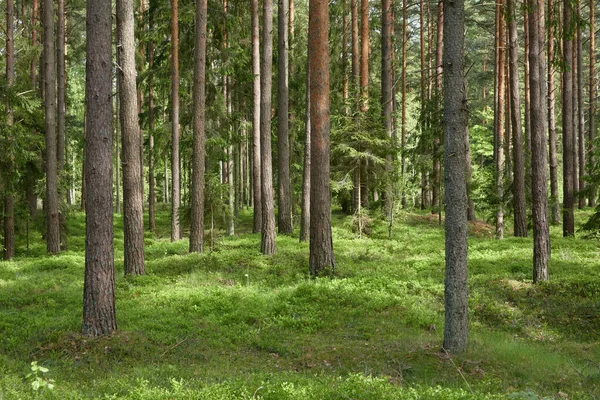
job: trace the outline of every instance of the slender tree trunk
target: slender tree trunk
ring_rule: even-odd
[[[585,154],[585,126],[584,117],[583,94],[583,59],[582,36],[580,24],[578,25],[576,38],[577,44],[577,106],[578,112],[577,116],[578,120],[578,163],[579,161],[578,170],[579,191],[578,200],[578,208],[581,209],[585,208],[586,199],[585,192],[586,188],[585,181],[586,155]],[[581,20],[581,4],[579,0],[577,2],[577,14],[578,20]]]
[[[518,46],[518,42],[515,7],[514,0],[506,0],[508,18],[509,42],[510,95],[511,114],[512,124],[513,164],[513,197],[514,219],[514,235],[518,237],[527,237],[527,217],[525,193],[524,156],[521,122],[521,111],[518,72],[519,74],[518,55],[519,51]]]
[[[145,274],[144,259],[143,199],[140,170],[141,166],[140,131],[138,119],[136,84],[135,45],[134,26],[134,5],[132,0],[117,0],[117,18],[118,62],[119,80],[120,116],[122,143],[123,171],[123,207],[124,229],[124,266],[126,275],[141,275]]]
[[[425,32],[426,28],[424,18],[426,11],[424,0],[420,0],[420,11],[419,15],[420,23],[420,27],[419,31],[420,37],[420,69],[421,67],[420,76],[421,111],[421,119],[425,122],[425,105],[428,100],[426,88],[427,67],[425,63]],[[422,168],[421,175],[421,194],[420,207],[422,211],[427,208],[427,172],[426,168]],[[421,134],[424,134],[424,130],[422,127]]]
[[[368,109],[369,59],[370,44],[369,39],[369,7],[368,0],[361,0],[361,10],[360,33],[361,48],[360,55],[360,98],[361,96],[360,111],[363,119],[365,118]],[[367,181],[368,171],[368,162],[361,162],[359,179],[361,191],[360,201],[362,206],[368,207],[368,196],[369,190]]]
[[[572,36],[565,32],[563,34],[563,58],[564,68],[562,74],[562,82],[563,86],[562,97],[562,123],[563,145],[563,234],[565,237],[574,235],[574,215],[573,211],[574,203],[574,154],[575,150],[574,146],[573,117],[573,98],[572,94],[573,82],[573,45]],[[570,29],[572,16],[572,10],[571,3],[565,0],[563,4],[563,29],[566,30]]]
[[[548,121],[549,143],[550,181],[550,190],[551,224],[560,224],[560,205],[558,189],[558,167],[556,143],[557,139],[556,127],[555,104],[555,73],[553,63],[555,54],[554,41],[554,28],[551,24],[548,30]],[[555,20],[554,0],[549,0],[548,4],[549,14],[549,21]]]
[[[114,111],[116,115],[114,119],[115,133],[116,138],[115,143],[115,178],[114,182],[116,199],[115,200],[115,210],[117,214],[121,214],[121,172],[120,174],[121,156],[120,143],[121,143],[119,118],[120,112],[120,107],[119,100],[118,96],[115,96],[115,106]],[[117,92],[119,85],[117,75],[116,83],[116,87],[115,92]],[[115,47],[115,53],[116,51],[116,45]]]
[[[352,76],[351,85],[353,92],[357,99],[359,95],[360,65],[359,56],[360,56],[359,49],[359,38],[358,15],[359,14],[358,5],[359,0],[350,0],[351,4],[351,51],[352,55],[351,62]],[[360,210],[360,173],[359,175],[360,167],[360,162],[359,160],[357,168],[354,172],[353,177],[353,210]],[[355,123],[359,122],[355,118]],[[358,102],[354,105],[359,106]]]
[[[403,37],[402,42],[402,68],[401,72],[402,82],[402,94],[401,105],[402,109],[401,114],[401,177],[402,187],[401,204],[404,209],[406,206],[406,194],[405,190],[406,174],[406,142],[407,138],[406,133],[406,109],[407,87],[407,78],[406,74],[407,68],[407,43],[408,39],[407,30],[407,24],[408,20],[407,11],[408,8],[406,0],[403,0],[403,9],[402,32]],[[391,23],[392,37],[394,29],[393,6],[392,8],[392,19]],[[394,104],[392,113],[394,114],[396,109],[395,104],[395,96],[392,94],[393,106]],[[395,136],[395,128],[394,130],[393,136]],[[392,78],[393,76],[393,67],[392,69]]]
[[[350,79],[348,73],[348,35],[349,31],[348,8],[348,0],[343,0],[343,15],[342,24],[343,28],[342,39],[342,57],[343,79],[343,89],[344,113],[347,117],[350,116],[349,92],[350,90]]]
[[[434,134],[433,145],[433,150],[432,199],[432,213],[437,213],[441,215],[441,192],[440,194],[441,184],[441,132],[438,132],[439,127],[436,126]],[[438,2],[437,39],[437,45],[435,57],[435,64],[436,72],[435,85],[436,101],[441,105],[442,93],[442,81],[443,67],[442,63],[443,49],[443,34],[444,12],[444,4],[441,0]]]
[[[496,212],[496,238],[501,240],[504,236],[504,167],[505,103],[506,86],[505,75],[505,35],[504,0],[499,0],[496,2],[497,24],[497,59],[496,70],[497,82],[496,99],[497,103],[495,113],[495,128],[494,153],[496,181],[497,209]]]
[[[205,94],[207,31],[207,0],[196,0],[195,30],[194,70],[193,99],[194,103],[193,130],[192,174],[191,207],[190,252],[203,252],[204,248],[204,204],[205,198],[204,194],[205,178],[205,116],[206,98]]]
[[[392,16],[392,0],[382,0],[381,6],[382,8],[382,45],[381,90],[382,96],[381,101],[383,113],[385,135],[392,148],[393,132],[393,126],[392,109],[393,105],[392,76],[392,36],[391,27],[393,23]],[[391,220],[393,209],[392,154],[388,153],[386,156],[386,185],[384,211],[387,218]],[[403,42],[403,56],[405,56],[404,50],[405,46]],[[403,93],[403,112],[404,110],[404,91]]]
[[[523,7],[524,13],[524,50],[525,54],[524,61],[524,125],[524,135],[526,144],[525,147],[526,152],[525,155],[526,160],[525,164],[526,186],[531,185],[531,163],[527,160],[531,160],[531,154],[532,150],[531,145],[532,140],[531,135],[531,107],[530,94],[531,96],[529,73],[530,75],[530,67],[528,53],[529,55],[529,43],[530,15],[527,7]]]
[[[588,119],[589,123],[588,128],[588,174],[591,175],[594,169],[594,145],[596,125],[595,116],[596,105],[595,92],[595,9],[595,0],[590,0],[589,7],[590,10],[589,15],[589,114]],[[589,192],[588,205],[591,207],[596,207],[596,188],[592,185]]]
[[[531,116],[532,182],[532,203],[534,246],[533,269],[533,282],[548,280],[548,262],[550,255],[550,242],[548,220],[546,141],[543,109],[546,103],[544,98],[547,93],[540,81],[546,77],[540,74],[540,38],[544,37],[544,33],[539,23],[540,17],[543,0],[529,0],[528,5],[530,26],[529,27],[529,77]]]
[[[278,0],[278,106],[277,110],[278,144],[278,225],[279,233],[286,234],[292,234],[292,215],[291,192],[290,169],[290,150],[288,128],[289,106],[289,79],[288,56],[288,16],[288,0]]]
[[[578,69],[577,58],[577,52],[576,27],[574,27],[573,38],[573,50],[572,67],[573,65],[572,74],[572,94],[573,114],[572,118],[573,124],[573,179],[574,209],[577,205],[577,200],[579,197],[579,176],[578,172],[579,168],[579,157],[578,146],[579,138],[578,134],[579,130],[579,121],[578,117],[579,109],[578,105],[579,89],[577,82]],[[576,6],[574,5],[573,12],[576,13]]]
[[[307,59],[306,93],[306,112],[305,139],[304,158],[303,173],[302,190],[301,213],[300,236],[300,242],[304,242],[310,239],[310,204],[311,182],[311,125],[310,110],[311,106],[310,87],[310,65]]]
[[[112,8],[110,0],[98,0],[87,3],[87,26],[86,33],[88,50],[86,60],[86,102],[89,114],[86,120],[86,177],[88,189],[86,193],[88,208],[86,215],[86,243],[82,333],[89,336],[109,335],[117,329],[115,307],[114,282],[113,212],[112,199],[112,172],[111,141],[106,139],[107,132],[112,132],[112,64],[106,61],[112,59]]]
[[[328,40],[329,22],[328,3],[316,0],[310,0],[309,11],[309,47],[310,93],[311,143],[311,167],[310,212],[310,261],[309,270],[312,276],[327,274],[333,274],[335,267],[332,238],[330,200],[330,125],[329,94],[329,57]]]
[[[58,77],[57,88],[57,101],[58,111],[57,126],[58,130],[57,135],[57,167],[59,178],[64,167],[65,159],[65,148],[66,144],[65,137],[65,125],[66,107],[65,98],[66,80],[65,51],[66,47],[65,34],[65,0],[58,0],[58,7],[57,12],[58,14],[57,35],[56,39],[57,43],[57,73]]]
[[[179,219],[179,208],[181,203],[180,180],[180,159],[179,142],[180,138],[179,119],[179,44],[178,11],[178,0],[171,0],[171,133],[172,137],[171,170],[172,179],[171,186],[171,209],[172,213],[171,226],[171,242],[181,239],[181,231]]]
[[[149,138],[148,153],[148,165],[149,169],[148,174],[148,179],[149,191],[148,198],[149,228],[153,233],[156,229],[156,218],[155,214],[156,198],[155,158],[154,139],[155,120],[154,109],[154,81],[153,77],[154,61],[154,44],[151,40],[148,44],[147,54],[148,60],[148,68],[150,72],[148,79],[148,134]],[[154,11],[150,10],[151,15],[149,19],[149,30],[151,33],[154,27],[152,14]]]
[[[264,0],[263,5],[263,17],[262,40],[263,51],[262,55],[261,82],[261,133],[261,177],[262,199],[262,229],[261,252],[266,255],[274,254],[276,246],[275,239],[275,224],[273,190],[272,156],[271,147],[271,101],[272,79],[272,66],[273,40],[272,36],[273,26],[273,19],[272,0]]]
[[[261,155],[260,142],[261,136],[260,132],[261,100],[260,54],[259,31],[259,21],[258,0],[251,0],[252,38],[252,59],[253,81],[253,108],[252,143],[253,149],[252,153],[253,159],[253,185],[254,219],[253,232],[257,233],[262,231],[262,216],[261,171]]]
[[[471,158],[470,145],[469,130],[467,126],[466,133],[466,142],[465,146],[466,150],[466,172],[467,194],[468,199],[467,216],[467,221],[476,221],[476,216],[475,205],[472,196],[471,192],[472,178],[472,171]]]
[[[9,157],[8,165],[3,174],[6,185],[3,189],[4,191],[4,229],[3,256],[4,260],[9,260],[13,258],[15,254],[15,226],[14,203],[13,185],[14,179],[14,165],[12,164],[11,157]],[[15,73],[14,66],[14,4],[13,0],[6,0],[6,75],[8,88],[11,88],[14,84],[14,77]],[[14,139],[12,131],[14,123],[13,109],[9,101],[7,104],[8,116],[8,131],[5,138],[7,142],[12,142]]]
[[[467,253],[467,195],[465,175],[466,167],[465,163],[466,157],[465,148],[468,118],[466,84],[464,76],[464,5],[463,0],[447,1],[445,2],[444,31],[444,141],[445,146],[444,157],[446,219],[445,230],[446,242],[445,317],[444,339],[443,348],[454,353],[464,352],[467,348],[468,336]]]
[[[227,158],[226,163],[227,168],[225,176],[228,187],[228,202],[229,212],[227,216],[227,235],[232,237],[235,233],[235,203],[234,152],[233,122],[231,118],[232,114],[232,105],[230,81],[231,77],[223,74],[223,95],[225,103],[226,118],[225,123],[228,134],[229,141],[229,145],[226,151]],[[228,61],[228,38],[227,23],[228,5],[227,0],[223,0],[223,13],[224,17],[222,26],[223,30],[222,53],[223,64],[227,65]]]
[[[58,191],[57,160],[56,115],[57,108],[56,99],[56,69],[54,39],[54,13],[53,2],[49,0],[44,0],[43,14],[44,30],[44,62],[45,106],[46,152],[46,197],[45,201],[47,230],[46,235],[47,247],[47,251],[52,254],[56,254],[60,252],[60,232]]]

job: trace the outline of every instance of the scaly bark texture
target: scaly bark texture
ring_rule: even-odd
[[[59,178],[64,167],[65,159],[65,147],[66,143],[65,136],[65,128],[66,106],[65,98],[66,80],[66,75],[65,52],[66,48],[65,33],[65,0],[58,0],[58,6],[57,10],[58,16],[57,23],[57,36],[56,40],[57,46],[57,72],[58,76],[57,87],[57,116],[57,165]]]
[[[577,80],[576,85],[578,89],[577,92],[577,105],[578,133],[577,131],[578,139],[578,184],[579,191],[578,198],[578,209],[584,209],[586,201],[585,192],[586,188],[585,179],[586,157],[585,150],[585,124],[584,117],[583,94],[583,58],[582,37],[581,28],[578,24],[576,37],[577,47],[577,55],[576,59],[577,63]],[[579,0],[577,2],[577,15],[579,21],[581,18],[581,4]]]
[[[523,142],[521,120],[521,110],[519,86],[518,42],[515,7],[514,0],[507,0],[506,2],[508,19],[507,19],[509,34],[509,59],[510,81],[510,96],[512,137],[513,151],[513,198],[514,220],[514,235],[518,237],[527,237],[527,215],[525,194],[524,157]]]
[[[441,215],[441,197],[440,193],[441,185],[441,132],[437,133],[437,127],[434,133],[433,146],[432,197],[432,213],[437,213]],[[441,105],[442,97],[442,82],[443,66],[442,62],[443,50],[443,34],[444,12],[444,3],[440,0],[438,4],[437,35],[437,45],[435,55],[435,89],[436,101]]]
[[[546,136],[544,122],[544,111],[546,91],[540,80],[545,78],[540,73],[540,38],[545,36],[539,22],[541,13],[540,9],[543,5],[543,0],[528,0],[529,18],[529,74],[531,125],[531,145],[532,201],[533,231],[534,240],[533,275],[533,282],[548,280],[548,262],[550,255],[550,243],[548,217],[547,179]]]
[[[572,38],[573,34],[571,25],[572,15],[572,7],[570,1],[565,0],[563,6],[563,29],[565,30],[563,38],[563,60],[564,68],[562,74],[563,89],[562,94],[562,123],[563,145],[563,236],[574,236],[574,231],[574,154],[575,150],[574,145],[573,98],[572,94],[573,80],[573,42]]]
[[[308,54],[310,74],[311,154],[310,237],[310,247],[309,270],[312,276],[316,276],[333,273],[335,268],[331,227],[330,192],[330,147],[329,58],[328,40],[329,22],[328,2],[316,0],[310,0],[309,11],[309,50]]]
[[[7,168],[3,171],[5,184],[4,191],[4,218],[3,223],[4,227],[3,258],[8,261],[13,258],[15,254],[15,227],[14,204],[13,183],[14,167],[9,160],[9,165],[2,166]],[[14,68],[14,4],[13,0],[6,0],[6,74],[7,84],[10,89],[14,84],[14,77],[15,73]],[[8,114],[8,129],[6,133],[7,142],[13,141],[12,134],[12,129],[14,122],[13,111],[10,102],[7,104]]]
[[[381,83],[381,90],[382,96],[381,101],[383,114],[385,134],[391,145],[393,134],[393,125],[392,110],[393,106],[392,77],[392,40],[391,27],[393,22],[392,17],[392,0],[382,0],[382,36]],[[392,175],[392,154],[386,154],[386,164],[387,180],[385,190],[385,199],[384,210],[385,214],[388,219],[392,218],[393,206],[393,185],[391,177]],[[406,45],[403,43],[403,51]]]
[[[555,55],[554,38],[554,32],[555,28],[551,25],[549,29],[548,36],[548,104],[549,163],[550,177],[550,201],[551,213],[550,220],[552,224],[560,224],[560,205],[558,189],[558,167],[556,141],[557,141],[555,103],[555,68],[552,63]],[[549,0],[548,4],[549,14],[549,19],[553,22],[555,13],[553,0]]]
[[[311,129],[310,106],[311,101],[310,92],[310,66],[307,59],[306,93],[306,112],[304,160],[303,169],[302,191],[301,208],[301,212],[300,233],[299,238],[300,242],[304,242],[310,239],[310,201],[311,179]]]
[[[271,139],[271,100],[272,82],[273,20],[272,0],[264,0],[263,5],[263,10],[262,47],[263,45],[261,76],[261,153],[261,177],[262,199],[262,227],[261,252],[266,255],[270,255],[275,253],[276,246],[275,239],[276,234],[275,225],[272,162]]]
[[[172,215],[171,224],[171,242],[181,239],[181,231],[179,219],[179,209],[181,201],[180,182],[180,159],[179,142],[180,138],[179,119],[179,56],[178,13],[178,0],[171,0],[171,101],[171,133],[172,137],[171,160],[171,174],[172,178],[171,187],[171,211]]]
[[[278,227],[279,233],[286,234],[291,234],[293,229],[292,222],[291,184],[290,175],[290,148],[288,132],[289,102],[289,91],[288,38],[288,0],[278,0],[278,106],[277,110],[278,142]]]
[[[261,232],[262,228],[262,206],[261,183],[261,161],[260,138],[260,102],[261,102],[260,67],[259,19],[258,0],[251,0],[252,47],[253,94],[253,112],[252,135],[252,155],[253,159],[252,168],[253,196],[254,209],[253,212],[253,233]]]
[[[444,3],[444,107],[444,175],[446,212],[445,235],[446,271],[445,286],[445,323],[443,348],[454,353],[464,352],[467,348],[468,338],[467,256],[468,248],[466,170],[466,140],[468,116],[466,86],[464,75],[464,0],[451,0]]]
[[[56,118],[57,107],[56,100],[56,85],[57,81],[56,70],[56,57],[54,41],[54,12],[53,1],[45,0],[43,4],[44,46],[44,74],[45,96],[44,101],[45,119],[46,167],[46,197],[45,201],[47,230],[46,235],[47,251],[52,254],[60,253],[60,233],[58,189]]]
[[[111,136],[112,132],[112,47],[112,8],[110,0],[96,0],[88,2],[86,24],[87,49],[86,66],[86,102],[87,106],[86,131],[86,155],[85,159],[87,187],[86,193],[88,209],[86,215],[86,242],[82,334],[90,336],[110,335],[117,329],[115,307],[114,282],[114,268],[113,225]]]
[[[134,22],[134,5],[132,0],[117,0],[117,47],[119,79],[120,120],[122,141],[123,179],[123,207],[124,229],[124,266],[126,275],[141,275],[145,274],[144,259],[143,195],[141,173],[141,145],[137,103]]]
[[[192,176],[191,205],[190,252],[203,252],[204,248],[204,201],[205,171],[205,93],[206,57],[207,11],[207,0],[196,0],[196,8],[194,70],[194,78],[193,95],[194,105],[193,128]]]

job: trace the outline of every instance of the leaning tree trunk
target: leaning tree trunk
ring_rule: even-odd
[[[259,21],[258,0],[251,0],[252,38],[252,59],[253,81],[253,114],[252,137],[252,154],[253,160],[252,171],[254,212],[253,213],[254,218],[253,233],[261,232],[262,228],[261,164],[260,135],[260,111],[261,101],[260,54],[259,31]]]
[[[466,160],[465,148],[468,118],[466,84],[464,74],[464,0],[445,1],[444,32],[444,145],[444,172],[446,213],[445,236],[446,271],[445,288],[445,323],[443,348],[454,353],[464,352],[467,348],[468,334],[467,258],[467,241],[468,237],[467,216]]]
[[[181,231],[179,217],[179,209],[181,201],[180,182],[180,160],[179,141],[180,137],[179,122],[179,56],[178,11],[178,0],[171,0],[171,133],[172,137],[171,160],[171,175],[172,180],[171,185],[171,210],[172,214],[171,219],[171,242],[181,239]]]
[[[279,233],[286,234],[291,234],[293,229],[292,222],[291,186],[290,173],[290,149],[288,132],[289,102],[288,33],[288,0],[278,0],[278,106],[277,110],[278,142],[278,223]]]
[[[15,254],[15,226],[14,203],[13,185],[14,166],[9,156],[9,163],[6,167],[4,179],[7,184],[4,188],[4,219],[3,223],[4,227],[4,246],[3,259],[8,260],[13,258]],[[7,85],[10,89],[14,84],[14,12],[14,4],[13,0],[6,0],[6,71]],[[8,129],[5,138],[7,142],[15,140],[12,136],[12,128],[14,124],[14,117],[12,108],[10,102],[7,103],[8,117]]]
[[[112,63],[106,61],[112,59],[112,6],[110,0],[95,0],[87,4],[87,26],[86,33],[88,50],[86,60],[86,100],[88,116],[86,120],[86,149],[85,168],[87,172],[85,178],[88,182],[86,193],[88,209],[86,215],[86,244],[82,334],[90,336],[109,335],[117,329],[115,307],[114,282],[113,212],[112,193],[112,161],[111,152],[112,142],[106,138],[107,132],[112,132]]]
[[[272,79],[272,60],[273,46],[272,41],[273,19],[272,0],[264,0],[263,5],[263,29],[262,31],[263,43],[262,65],[261,72],[261,170],[262,206],[262,227],[261,252],[266,255],[274,254],[276,246],[275,239],[275,224],[273,190],[272,156],[271,147],[271,101]]]
[[[142,189],[141,168],[141,146],[137,107],[134,22],[134,5],[132,0],[117,0],[117,28],[119,79],[120,120],[122,141],[123,178],[123,207],[124,229],[124,266],[126,275],[141,275],[145,274],[144,259],[143,197]]]
[[[330,134],[329,77],[329,57],[328,40],[329,22],[328,3],[316,0],[310,0],[309,11],[309,58],[310,82],[311,150],[310,229],[310,253],[309,270],[312,276],[334,273],[335,263],[332,238],[330,200]]]
[[[528,0],[529,10],[529,65],[530,109],[532,164],[531,162],[532,182],[532,205],[534,245],[533,270],[533,282],[548,280],[548,262],[550,254],[550,243],[548,219],[547,180],[546,138],[543,108],[545,104],[544,98],[547,92],[543,88],[541,81],[545,77],[540,75],[540,38],[544,37],[544,33],[539,24],[540,14],[540,7],[543,7],[543,0]]]
[[[60,252],[60,229],[59,214],[57,156],[56,119],[57,104],[56,103],[56,84],[57,80],[56,71],[56,56],[54,42],[55,38],[54,33],[54,13],[53,2],[49,0],[45,0],[43,9],[44,35],[44,77],[45,91],[44,106],[45,110],[46,150],[46,197],[45,201],[47,230],[46,235],[47,251],[52,254],[56,254]]]
[[[204,211],[205,161],[205,89],[206,67],[206,43],[207,21],[207,0],[196,0],[195,31],[194,70],[193,96],[194,106],[193,129],[192,177],[191,204],[190,252],[203,252],[204,246]]]
[[[572,91],[573,83],[572,65],[573,57],[573,43],[572,38],[563,35],[563,58],[564,68],[562,74],[563,85],[562,100],[562,123],[563,145],[563,236],[574,236],[574,172],[574,158],[573,101]],[[571,26],[572,10],[570,1],[565,0],[563,7],[563,29],[567,29]]]
[[[512,128],[513,160],[513,197],[514,219],[514,235],[518,237],[527,237],[527,217],[525,193],[524,156],[521,120],[521,111],[519,87],[518,41],[514,0],[507,0],[506,4],[507,6],[509,38],[510,98]]]

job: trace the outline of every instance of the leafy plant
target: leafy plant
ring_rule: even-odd
[[[37,361],[31,361],[31,373],[27,374],[26,378],[30,380],[31,382],[32,389],[37,392],[37,391],[46,389],[50,390],[54,390],[54,379],[44,377],[44,374],[48,373],[49,369],[45,367],[38,365]]]

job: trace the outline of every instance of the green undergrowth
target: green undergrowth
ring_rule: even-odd
[[[219,230],[213,253],[187,254],[187,240],[169,243],[169,214],[160,211],[157,232],[146,232],[146,276],[123,278],[122,217],[115,217],[116,294],[118,333],[108,338],[88,338],[80,335],[85,238],[84,215],[73,211],[69,216],[68,251],[54,257],[45,255],[40,233],[31,234],[29,256],[23,238],[19,238],[17,259],[0,263],[0,399],[83,399],[488,399],[597,398],[600,394],[600,246],[596,240],[560,237],[560,228],[552,227],[551,281],[534,286],[531,281],[532,247],[531,238],[492,239],[493,228],[480,221],[470,226],[469,252],[470,344],[467,353],[456,357],[442,352],[443,321],[444,237],[436,217],[416,212],[402,212],[396,217],[391,240],[386,222],[373,216],[370,235],[359,239],[353,228],[352,217],[337,213],[333,214],[336,269],[334,278],[309,279],[308,272],[308,243],[298,243],[297,235],[277,237],[277,254],[267,258],[259,253],[260,235],[250,233],[252,214],[248,211],[241,212],[237,236],[227,237]],[[37,379],[53,381],[54,388],[32,386]],[[33,360],[49,371],[31,373]]]

